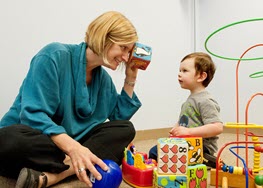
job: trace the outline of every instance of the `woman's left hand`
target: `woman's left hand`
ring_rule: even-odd
[[[137,76],[138,72],[138,68],[134,66],[136,64],[133,62],[127,62],[126,65],[126,70],[125,72],[127,81],[136,81]]]
[[[136,64],[133,62],[129,62],[127,63],[126,64],[126,72],[125,70],[126,77],[124,81],[124,89],[128,95],[132,98],[133,94],[134,87],[135,85],[138,72],[138,68],[133,66]]]

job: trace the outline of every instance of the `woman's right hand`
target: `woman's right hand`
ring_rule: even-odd
[[[96,164],[106,171],[108,170],[108,166],[99,158],[95,155],[87,148],[79,144],[79,146],[69,153],[67,154],[70,156],[73,167],[76,174],[79,179],[79,180],[84,182],[89,186],[91,187],[92,185],[88,176],[87,175],[86,170],[88,170],[97,180],[101,180],[102,176],[101,175],[96,169],[94,165]],[[84,170],[81,169],[86,169]]]
[[[84,182],[90,187],[92,187],[92,183],[87,175],[86,170],[87,170],[92,174],[93,174],[96,179],[99,180],[102,178],[101,175],[96,169],[94,165],[96,164],[106,171],[108,170],[108,166],[99,158],[94,154],[87,148],[83,146],[78,142],[73,139],[66,134],[58,134],[60,135],[55,135],[51,136],[51,138],[56,145],[69,156],[75,173],[79,179],[79,180]]]

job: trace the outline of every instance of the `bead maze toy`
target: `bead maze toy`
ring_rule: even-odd
[[[248,128],[263,129],[263,125],[252,124],[248,123],[248,112],[249,106],[252,100],[257,96],[263,96],[263,93],[257,93],[252,96],[247,103],[245,113],[245,123],[239,123],[239,92],[238,71],[239,65],[244,55],[250,50],[254,48],[259,46],[263,46],[263,44],[257,44],[247,49],[241,56],[237,64],[236,71],[236,99],[237,123],[226,123],[225,127],[232,128],[236,128],[236,141],[225,144],[219,151],[218,156],[219,158],[224,148],[230,145],[236,144],[236,147],[231,147],[230,150],[236,157],[236,166],[229,166],[225,164],[220,163],[217,158],[217,166],[215,172],[213,169],[211,172],[211,180],[210,184],[217,186],[226,184],[228,188],[228,184],[231,187],[243,187],[244,185],[248,188],[252,188],[256,187],[258,188],[263,187],[263,176],[259,172],[263,170],[263,168],[259,168],[260,160],[260,155],[263,151],[262,147],[260,146],[263,142],[259,142],[258,138],[263,136],[253,134],[248,132]],[[248,149],[254,149],[254,169],[248,167]],[[239,136],[240,135],[239,131],[242,127],[245,129],[245,141],[240,141]],[[245,150],[246,160],[239,156],[239,149],[242,148]],[[244,167],[239,167],[239,160],[243,161],[242,162]],[[248,136],[252,136],[252,142],[248,141]],[[233,148],[236,148],[236,153],[233,152]],[[251,75],[258,75],[258,72]],[[241,144],[246,146],[238,146]],[[244,178],[241,177],[244,176]]]
[[[255,21],[262,21],[263,18],[254,18],[256,19],[245,20],[233,23],[223,27],[217,30],[207,37],[205,44],[205,48],[210,54],[219,58],[230,60],[237,60],[236,73],[236,122],[232,123],[226,123],[225,127],[232,128],[236,129],[236,141],[230,142],[222,146],[218,153],[216,165],[216,169],[211,170],[211,180],[210,184],[217,186],[215,187],[222,186],[223,188],[232,187],[261,188],[263,188],[263,177],[262,173],[263,167],[260,167],[260,156],[263,151],[262,142],[258,139],[263,137],[262,135],[257,135],[247,130],[253,128],[257,130],[263,129],[263,125],[253,124],[249,123],[248,118],[248,112],[249,106],[252,100],[257,96],[263,96],[263,93],[259,93],[253,94],[251,98],[248,100],[245,111],[245,123],[241,123],[239,120],[239,79],[238,69],[241,61],[247,61],[258,60],[263,59],[263,57],[253,58],[244,58],[244,55],[249,51],[255,48],[263,45],[263,44],[258,44],[254,45],[249,48],[242,54],[240,58],[233,58],[221,56],[213,53],[207,48],[207,43],[210,38],[215,34],[224,29],[238,24]],[[236,155],[236,166],[230,166],[219,160],[221,154],[226,147],[228,147],[232,154]],[[254,168],[250,167],[249,160],[248,150],[252,150],[254,155],[253,162],[253,167]],[[263,71],[250,74],[250,78],[258,78],[263,76]],[[245,129],[245,141],[240,141],[240,129]],[[239,154],[239,150],[240,148],[245,150],[245,160]],[[239,160],[243,163],[243,167],[239,166]],[[248,141],[248,137],[252,137],[252,141]],[[232,151],[236,148],[236,152]],[[231,147],[230,145],[235,145]]]
[[[134,62],[135,64],[134,66],[142,70],[146,70],[149,64],[150,64],[152,53],[152,48],[141,43],[136,42],[132,50],[131,55],[129,59],[129,62]]]
[[[259,141],[259,137],[263,137],[262,135],[255,135],[254,133],[248,132],[248,128],[263,129],[263,125],[249,124],[247,122],[247,114],[246,117],[246,124],[238,123],[227,123],[225,126],[229,128],[235,128],[238,130],[245,127],[245,135],[246,141],[238,141],[226,143],[219,151],[217,156],[216,169],[211,171],[211,180],[210,184],[217,187],[220,185],[225,188],[229,186],[232,187],[241,187],[252,188],[263,188],[263,175],[258,172],[263,171],[263,167],[260,167],[260,154],[263,153],[263,147],[261,146],[263,143]],[[236,166],[230,166],[226,164],[219,161],[218,158],[220,158],[221,154],[226,147],[232,145],[236,145],[229,148],[229,149],[237,158]],[[253,168],[249,168],[248,155],[248,149],[253,150],[254,155],[253,164]],[[239,154],[239,148],[245,149],[246,160],[243,159]],[[243,164],[243,168],[238,165],[238,160],[241,160]],[[247,110],[249,105],[249,104],[252,99],[259,94],[253,95],[252,97],[247,105]],[[248,141],[248,137],[252,137],[252,141]],[[239,140],[239,134],[236,135],[238,136],[237,140]],[[235,153],[233,149],[237,149]],[[243,144],[245,146],[239,146]],[[246,109],[246,114],[248,112]],[[263,95],[261,92],[260,95]]]

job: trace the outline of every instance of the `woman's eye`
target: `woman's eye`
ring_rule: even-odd
[[[123,50],[126,50],[126,46],[121,46],[122,51]]]

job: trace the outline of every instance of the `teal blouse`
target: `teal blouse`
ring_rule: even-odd
[[[129,120],[142,105],[134,92],[131,99],[123,89],[119,95],[111,78],[104,68],[100,66],[93,70],[92,82],[88,87],[86,84],[86,66],[88,62],[86,62],[86,43],[82,43],[78,45],[55,43],[51,43],[39,51],[33,58],[31,62],[29,71],[20,88],[19,93],[9,111],[5,114],[0,123],[0,128],[6,126],[14,124],[21,124],[28,125],[36,129],[40,130],[47,135],[66,133],[73,138],[78,140],[88,133],[95,126],[109,120]]]

